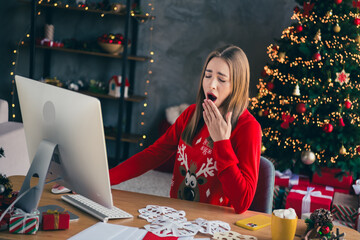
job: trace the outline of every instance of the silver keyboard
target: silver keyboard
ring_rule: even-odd
[[[110,209],[103,206],[81,195],[77,194],[73,194],[69,195],[63,195],[61,196],[62,200],[63,200],[84,211],[90,214],[104,222],[106,222],[110,219],[132,218],[133,216],[130,214],[114,206]]]

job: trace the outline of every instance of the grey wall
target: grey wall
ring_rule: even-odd
[[[150,84],[146,86],[148,63],[137,63],[135,93],[142,96],[146,89],[149,93],[147,101],[148,105],[145,111],[145,127],[140,126],[141,117],[139,113],[144,109],[142,104],[134,104],[133,117],[133,132],[143,133],[147,135],[146,146],[158,138],[158,127],[167,107],[184,103],[190,104],[194,102],[198,87],[199,77],[203,62],[210,51],[219,46],[230,43],[240,46],[247,54],[251,69],[251,97],[256,95],[256,85],[262,69],[268,60],[266,52],[266,48],[275,38],[279,38],[283,29],[291,23],[292,11],[295,5],[295,0],[244,0],[240,1],[222,0],[153,0],[155,20],[152,35],[152,48],[155,53],[154,58],[155,62],[150,66],[153,73],[150,78]],[[10,71],[13,69],[11,65],[15,43],[21,39],[29,25],[29,6],[15,1],[3,1],[0,6],[0,43],[0,97],[10,100],[11,82]],[[74,55],[58,54],[52,61],[52,74],[60,79],[102,79],[106,82],[110,76],[119,72],[119,62]],[[66,37],[86,38],[111,31],[122,31],[121,27],[116,25],[113,18],[100,19],[95,17],[83,17],[78,14],[60,13],[54,17],[55,31],[55,38]],[[140,25],[139,38],[139,54],[147,55],[150,48],[150,21]],[[28,76],[28,51],[25,47],[20,52],[16,73],[22,75]],[[112,102],[104,102],[103,107],[104,122],[110,125],[115,123],[117,114]],[[138,145],[131,145],[131,153],[135,153],[141,149]],[[43,58],[38,58],[37,63],[41,66]],[[37,78],[42,77],[39,69],[36,73]],[[38,26],[40,32],[43,27]]]

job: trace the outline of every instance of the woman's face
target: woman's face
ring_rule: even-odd
[[[204,76],[202,84],[203,89],[206,99],[212,100],[218,108],[219,108],[225,99],[230,95],[231,91],[231,87],[230,70],[228,64],[222,59],[218,57],[213,57],[207,65]]]

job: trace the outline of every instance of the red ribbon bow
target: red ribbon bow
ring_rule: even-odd
[[[304,18],[305,17],[309,16],[309,13],[313,8],[315,4],[316,3],[304,2],[303,5],[303,11],[304,9],[303,14]]]
[[[353,1],[352,4],[354,8],[359,8],[360,10],[360,1],[356,0],[358,1]]]
[[[281,128],[286,129],[290,128],[289,127],[289,124],[293,122],[295,119],[294,117],[289,114],[283,113],[282,116],[283,123],[280,124]]]

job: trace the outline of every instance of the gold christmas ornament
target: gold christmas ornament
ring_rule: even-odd
[[[360,43],[360,35],[358,35],[355,39],[356,42],[359,43]]]
[[[261,118],[263,115],[263,111],[261,109],[258,113],[258,114]]]
[[[347,153],[346,149],[342,144],[342,146],[339,151],[339,152],[341,155],[345,155]]]
[[[266,150],[266,148],[263,144],[261,148],[261,153],[264,153]]]
[[[327,17],[331,17],[332,15],[332,10],[329,10],[326,15]]]
[[[304,164],[309,165],[313,164],[315,161],[316,157],[314,153],[312,151],[308,150],[309,151],[303,151],[301,155],[301,159]]]
[[[341,31],[341,28],[338,23],[334,26],[333,30],[335,30],[333,31],[337,33]]]
[[[299,86],[297,83],[293,92],[293,95],[296,96],[300,96],[301,95],[300,92]]]
[[[326,80],[330,83],[333,81],[331,80],[333,79],[329,78]]]

